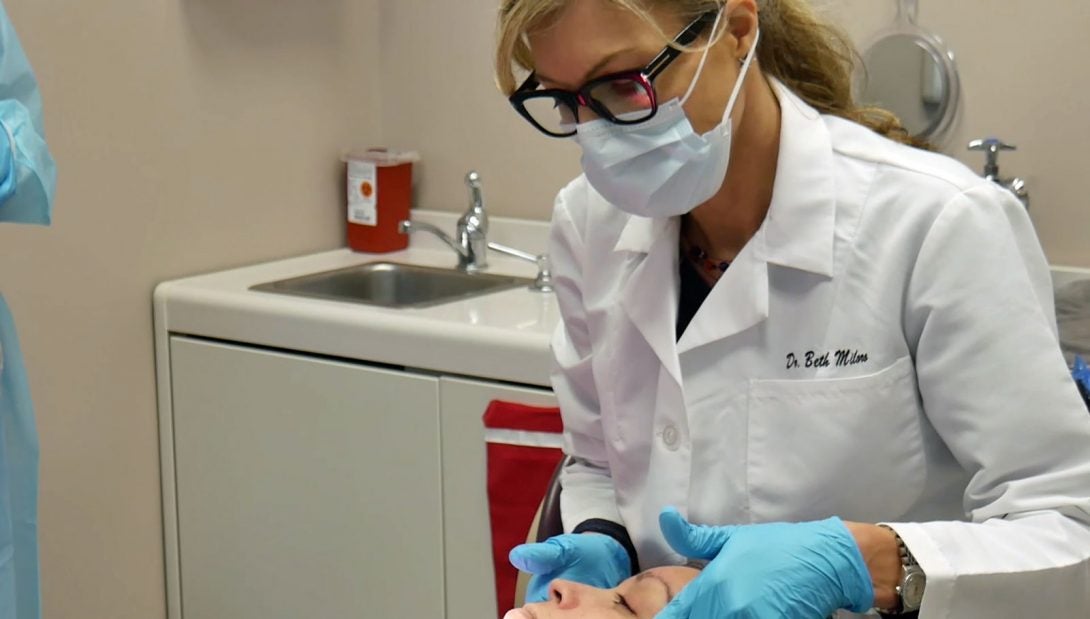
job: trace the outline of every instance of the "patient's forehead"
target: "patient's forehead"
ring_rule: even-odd
[[[648,569],[646,571],[665,581],[671,590],[675,592],[679,591],[699,574],[698,570],[690,567],[674,566],[665,566]]]

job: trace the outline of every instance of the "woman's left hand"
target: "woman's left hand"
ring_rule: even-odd
[[[779,523],[732,526],[706,526],[689,524],[675,508],[666,508],[660,515],[660,526],[667,541],[677,552],[689,558],[711,560],[700,575],[684,588],[655,619],[778,619],[784,617],[795,619],[825,619],[841,608],[863,613],[873,606],[874,592],[867,565],[853,536],[839,518],[797,524]]]

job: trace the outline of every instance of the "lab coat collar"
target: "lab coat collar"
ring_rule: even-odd
[[[660,239],[664,234],[670,230],[672,225],[676,227],[676,219],[655,219],[630,215],[614,247],[614,251],[622,251],[638,253],[649,253],[656,240]]]
[[[759,234],[746,246],[712,289],[677,343],[677,350],[680,355],[715,341],[721,340],[744,331],[764,321],[769,315],[769,277],[767,264],[759,258],[764,244],[763,234]]]
[[[624,285],[620,303],[624,311],[655,353],[662,365],[677,383],[681,385],[681,371],[676,345],[677,300],[679,292],[678,253],[679,218],[653,219],[632,216],[616,246],[617,250],[631,252],[634,266]]]
[[[832,277],[835,209],[833,152],[829,132],[819,114],[778,81],[769,79],[781,107],[781,132],[778,164],[771,205],[762,225],[714,287],[677,344],[678,353],[682,354],[749,329],[769,317],[769,263]]]
[[[764,234],[761,230],[745,248],[711,292],[704,305],[689,325],[680,341],[676,340],[677,302],[680,292],[678,236],[680,231],[680,218],[654,220],[632,216],[616,246],[617,250],[633,253],[636,263],[622,290],[621,306],[659,359],[661,364],[678,385],[683,384],[679,355],[709,343],[741,332],[767,319],[769,309],[768,265],[761,257],[765,252]]]
[[[820,114],[778,80],[770,77],[769,81],[781,105],[781,129],[780,148],[771,204],[762,227],[764,239],[763,249],[766,262],[832,277],[834,270],[834,254],[836,195],[834,156],[830,133]]]
[[[777,80],[770,77],[769,81],[781,105],[781,134],[776,178],[774,182],[772,202],[762,228],[764,238],[759,257],[770,263],[832,277],[834,269],[835,201],[834,160],[830,133],[819,113]],[[656,241],[671,225],[670,220],[630,216],[615,246],[615,251],[648,253]]]

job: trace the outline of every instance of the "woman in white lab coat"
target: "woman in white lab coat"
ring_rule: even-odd
[[[1027,214],[1013,196],[948,158],[917,148],[889,113],[856,107],[850,93],[851,48],[801,0],[506,0],[502,5],[497,62],[499,81],[517,110],[541,131],[580,143],[584,173],[561,191],[556,201],[551,248],[563,321],[555,339],[555,386],[572,463],[563,473],[562,513],[567,534],[513,551],[515,565],[534,574],[529,598],[542,598],[555,577],[612,587],[639,568],[680,563],[685,557],[711,560],[705,571],[658,617],[825,617],[834,612],[882,612],[957,619],[1078,615],[1090,608],[1090,421],[1058,348],[1048,267]],[[512,64],[532,73],[519,85]]]

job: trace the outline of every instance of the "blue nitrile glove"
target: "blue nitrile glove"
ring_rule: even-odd
[[[660,526],[667,542],[678,552],[690,558],[711,560],[699,576],[689,583],[655,619],[824,619],[842,608],[864,613],[873,606],[873,588],[868,570],[856,542],[839,518],[797,524],[779,523],[733,526],[703,526],[689,524],[675,508],[667,507],[660,515]]]
[[[1080,393],[1089,408],[1090,406],[1090,368],[1081,356],[1076,356],[1072,374]]]
[[[532,574],[527,591],[526,603],[546,601],[549,597],[548,586],[554,580],[559,578],[602,588],[613,588],[632,575],[629,555],[621,544],[610,536],[596,533],[579,533],[554,536],[541,543],[524,544],[516,547],[509,554],[510,562],[520,570]]]

